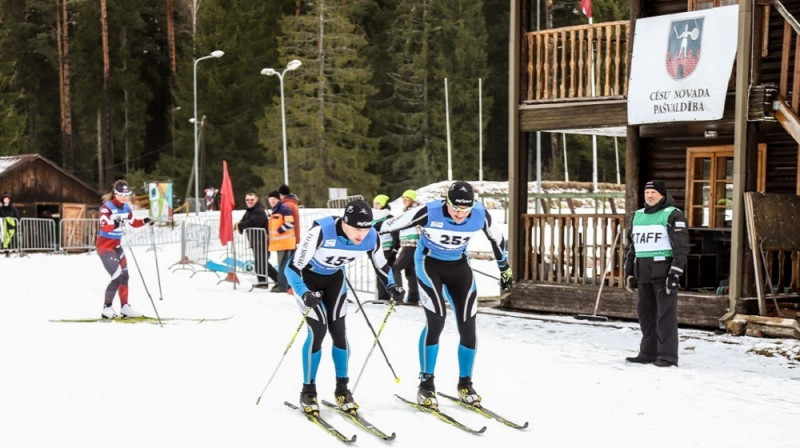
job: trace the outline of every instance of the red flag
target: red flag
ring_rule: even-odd
[[[220,214],[219,237],[221,244],[225,245],[229,242],[233,241],[233,235],[232,212],[235,207],[234,195],[227,167],[227,162],[223,160],[223,176],[220,193],[221,198],[220,203]]]
[[[592,17],[592,1],[590,0],[581,0],[580,5],[580,9],[583,14],[587,16],[587,18],[591,19]]]

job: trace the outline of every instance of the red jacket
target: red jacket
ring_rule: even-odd
[[[300,232],[299,205],[299,198],[295,194],[291,194],[286,196],[281,199],[281,203],[285,204],[291,211],[294,219],[294,230],[296,242],[298,245],[301,237]]]

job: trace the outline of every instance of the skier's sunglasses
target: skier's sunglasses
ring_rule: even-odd
[[[473,207],[471,206],[467,207],[463,206],[458,206],[452,203],[448,197],[447,200],[447,204],[455,211],[459,213],[466,213],[471,211]]]

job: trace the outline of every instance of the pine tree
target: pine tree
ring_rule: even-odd
[[[16,70],[14,61],[6,50],[10,44],[9,35],[10,31],[2,9],[0,9],[0,155],[11,155],[18,154],[24,150],[26,143],[25,127],[26,121],[26,115],[18,110],[22,102],[22,93],[18,84],[19,75]]]
[[[281,25],[284,35],[280,40],[278,60],[286,62],[297,58],[303,65],[296,71],[287,73],[284,79],[289,174],[288,178],[293,191],[298,193],[307,206],[324,206],[330,187],[347,188],[349,194],[373,195],[378,185],[378,175],[366,171],[373,161],[376,153],[377,140],[368,136],[370,123],[364,112],[368,97],[377,91],[370,83],[372,73],[359,52],[367,46],[364,35],[356,28],[349,13],[360,3],[335,0],[318,0],[301,9],[299,14],[285,17]],[[280,99],[278,95],[260,123],[262,143],[266,149],[267,164],[263,168],[262,178],[266,184],[274,184],[276,179],[282,179],[282,141]],[[282,67],[273,67],[282,72]]]

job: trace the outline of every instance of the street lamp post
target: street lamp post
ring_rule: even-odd
[[[288,63],[283,72],[278,72],[271,68],[264,68],[261,72],[262,75],[272,76],[275,75],[279,76],[281,107],[282,133],[283,153],[284,175],[284,184],[288,185],[288,166],[287,147],[286,124],[285,112],[284,91],[284,76],[287,71],[292,71],[301,66],[301,61],[294,59]]]
[[[193,133],[194,143],[194,159],[193,163],[194,177],[194,185],[196,216],[199,215],[199,181],[198,158],[199,145],[198,144],[198,131],[197,108],[197,65],[200,61],[211,58],[219,58],[223,56],[224,52],[220,50],[216,50],[206,56],[199,58],[194,61],[193,74],[193,115],[192,120],[194,127]]]

